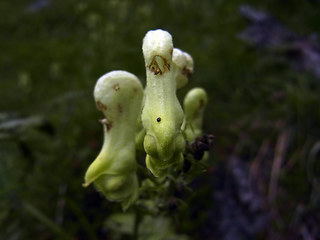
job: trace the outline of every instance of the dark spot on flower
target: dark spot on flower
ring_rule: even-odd
[[[99,120],[99,121],[106,126],[106,130],[107,132],[111,130],[112,126],[112,122],[107,120],[108,119],[103,119]]]
[[[106,125],[107,132],[111,130],[112,126],[112,122],[108,122]]]
[[[183,74],[186,78],[190,78],[191,74],[192,76],[192,71],[189,69],[185,67],[182,69],[182,76]]]
[[[103,111],[107,109],[107,107],[99,101],[96,102],[97,108],[101,111]]]
[[[119,91],[120,89],[120,87],[119,83],[116,83],[113,87],[115,91]]]
[[[164,66],[167,71],[170,71],[170,64],[165,61],[165,62]]]
[[[156,75],[160,74],[161,76],[162,72],[156,61],[153,61],[150,65],[149,67],[150,71],[154,73]]]
[[[150,71],[154,73],[154,75],[158,75],[159,74],[161,75],[166,72],[170,71],[170,65],[164,57],[157,55],[155,55],[152,61],[148,67]],[[163,60],[164,64],[163,68],[164,68],[162,71],[158,64],[156,60],[156,57],[160,57]]]

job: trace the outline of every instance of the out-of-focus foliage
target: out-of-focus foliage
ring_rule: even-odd
[[[174,233],[174,229],[172,223],[167,219],[163,217],[153,217],[147,216],[141,220],[138,231],[139,239],[144,240],[160,240],[164,239],[173,240],[188,240],[187,236],[180,235],[180,236]],[[112,233],[115,240],[119,239],[123,239],[123,236],[130,237],[132,230],[134,226],[135,219],[133,214],[115,214],[110,216],[106,224],[108,228]],[[152,224],[152,227],[149,225]]]
[[[319,213],[320,179],[319,149],[320,135],[320,83],[312,74],[300,72],[288,67],[284,59],[279,60],[276,52],[255,49],[239,39],[239,33],[245,29],[248,23],[237,13],[242,2],[233,0],[209,1],[173,0],[162,1],[132,0],[91,0],[49,0],[21,1],[0,1],[0,43],[1,48],[0,65],[0,239],[108,239],[114,228],[104,223],[109,216],[120,211],[119,206],[104,199],[92,189],[82,189],[84,171],[100,150],[102,138],[101,126],[98,122],[100,116],[95,107],[92,95],[95,82],[102,74],[115,69],[122,69],[134,73],[144,81],[145,76],[141,47],[143,35],[150,29],[163,28],[171,33],[176,47],[183,49],[192,55],[195,63],[195,70],[188,86],[177,92],[182,97],[191,87],[200,86],[206,89],[209,95],[208,107],[205,116],[205,132],[215,134],[214,156],[211,160],[212,166],[209,171],[193,183],[194,191],[181,212],[168,212],[167,216],[158,218],[158,223],[170,216],[175,229],[168,228],[168,235],[173,231],[187,235],[192,239],[315,239],[319,234],[320,218]],[[247,3],[274,16],[292,31],[302,36],[320,32],[320,1],[256,1],[251,1]],[[177,189],[175,197],[184,197]],[[253,223],[252,218],[265,224]]]

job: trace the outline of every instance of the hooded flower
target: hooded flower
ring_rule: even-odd
[[[93,182],[97,190],[101,191],[107,199],[121,202],[124,209],[128,207],[137,199],[138,193],[138,181],[136,173],[135,137],[137,121],[140,111],[143,94],[143,90],[140,81],[133,74],[123,71],[112,71],[102,76],[97,82],[94,91],[94,96],[96,103],[98,109],[103,112],[105,119],[101,120],[104,131],[104,142],[101,151],[98,156],[89,167],[85,175],[85,187]]]

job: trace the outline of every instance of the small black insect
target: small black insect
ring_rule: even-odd
[[[161,118],[159,116],[157,119],[157,122],[160,122],[161,120]]]

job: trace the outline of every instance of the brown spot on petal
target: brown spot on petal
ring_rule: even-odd
[[[113,87],[115,91],[119,91],[120,89],[120,87],[119,83],[116,83]]]
[[[149,70],[155,74],[156,75],[160,74],[161,76],[162,72],[160,68],[155,60],[153,60],[149,66]]]
[[[106,130],[107,132],[111,130],[112,126],[112,122],[107,120],[108,119],[103,119],[99,120],[99,121],[106,126]]]
[[[159,74],[161,75],[166,72],[170,71],[170,65],[164,57],[157,55],[155,55],[152,61],[149,66],[146,67],[148,67],[150,71],[154,73],[154,75],[158,75]],[[163,65],[164,70],[161,70],[161,69],[158,64],[156,60],[156,57],[160,57],[163,61],[164,63],[164,67]]]
[[[165,69],[165,70],[170,71],[170,65],[169,62],[168,64],[166,60],[164,65]]]
[[[97,108],[101,111],[105,111],[107,108],[107,106],[106,106],[99,101],[96,102]]]
[[[112,122],[108,122],[110,123],[106,124],[107,132],[111,130],[112,126]]]
[[[191,74],[192,76],[192,71],[189,69],[185,67],[182,69],[182,76],[183,74],[186,78],[190,78]]]

